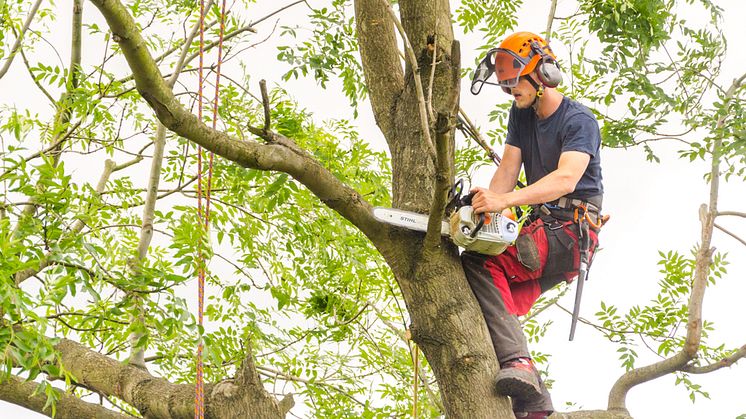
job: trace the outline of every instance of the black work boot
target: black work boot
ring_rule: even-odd
[[[540,397],[531,399],[519,399],[514,397],[511,399],[514,413],[517,419],[546,419],[554,410],[550,394],[543,381],[540,377],[537,377],[541,391]]]
[[[539,400],[542,396],[542,384],[538,372],[529,358],[518,358],[503,363],[497,375],[496,386],[498,393],[523,401]]]

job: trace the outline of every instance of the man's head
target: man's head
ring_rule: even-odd
[[[473,94],[478,94],[481,89],[483,83],[495,84],[503,88],[506,93],[513,94],[513,88],[519,88],[525,81],[534,88],[536,94],[540,96],[544,87],[555,88],[561,81],[561,73],[554,54],[546,41],[537,35],[529,32],[517,32],[507,37],[498,47],[489,51],[474,73],[471,90]],[[488,80],[493,72],[496,76],[497,84]]]

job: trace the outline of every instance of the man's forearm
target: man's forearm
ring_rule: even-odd
[[[512,207],[514,206],[538,204],[552,201],[572,192],[575,188],[576,182],[575,180],[560,172],[555,171],[536,182],[524,188],[513,191],[506,194],[508,204]]]
[[[517,183],[518,173],[512,174],[506,169],[501,167],[496,171],[491,180],[489,187],[490,190],[497,193],[506,193],[514,190]]]

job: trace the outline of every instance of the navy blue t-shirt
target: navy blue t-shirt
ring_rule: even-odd
[[[590,160],[586,170],[569,197],[583,199],[603,194],[602,178],[600,162],[600,149],[601,139],[598,123],[589,109],[576,101],[564,97],[558,109],[546,119],[539,120],[533,108],[519,109],[514,104],[510,110],[506,143],[520,148],[528,184],[532,184],[557,169],[560,153],[567,151],[578,151],[590,155]]]

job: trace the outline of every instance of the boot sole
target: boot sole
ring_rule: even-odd
[[[523,400],[530,400],[542,397],[541,390],[533,383],[518,377],[512,376],[505,377],[502,377],[497,381],[496,386],[498,393]]]

